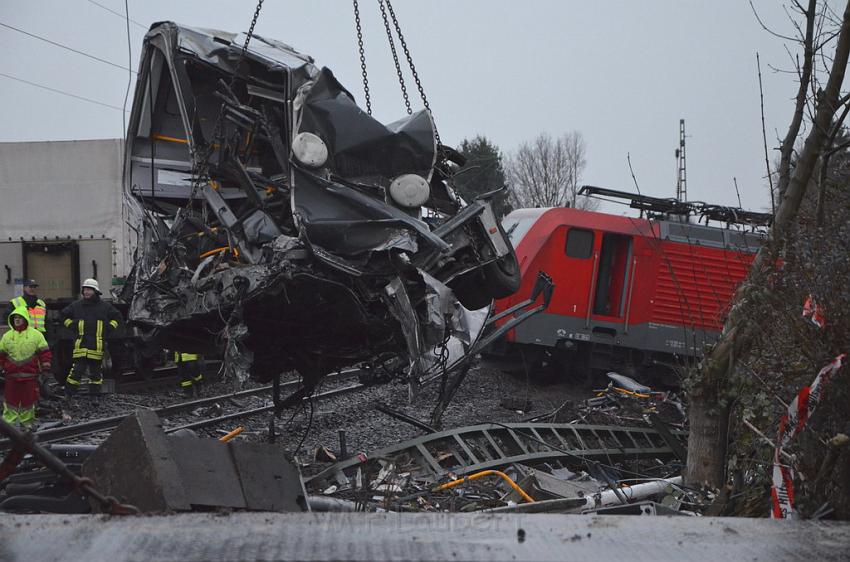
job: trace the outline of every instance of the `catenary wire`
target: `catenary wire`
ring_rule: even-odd
[[[117,106],[106,103],[82,96],[77,95],[66,91],[54,88],[33,82],[14,76],[0,72],[0,76],[36,87],[59,94],[105,107],[111,108],[119,111],[123,111],[122,107]]]
[[[107,7],[93,0],[87,0],[88,2],[109,12],[123,19],[125,18],[125,14],[122,14]],[[142,29],[147,31],[148,27],[136,21],[135,20],[129,19],[130,22]]]
[[[132,53],[130,31],[129,22],[130,24],[128,0],[125,0],[125,14],[128,54],[128,79],[124,99],[122,117],[122,136],[126,136],[127,132],[126,121],[126,110],[132,79],[133,72],[131,68],[132,64]]]
[[[4,27],[55,46],[74,53],[84,56],[88,58],[108,65],[119,69],[126,70],[135,73],[132,69],[85,52],[46,38],[10,25],[0,21],[0,26]]]

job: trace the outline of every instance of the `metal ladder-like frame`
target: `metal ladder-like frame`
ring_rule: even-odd
[[[682,431],[671,431],[666,436],[651,428],[569,424],[527,423],[481,424],[430,434],[370,453],[370,459],[382,458],[414,466],[411,471],[415,477],[437,481],[449,473],[458,476],[517,463],[534,464],[559,461],[573,465],[586,461],[611,462],[652,458],[665,459],[674,458],[677,454],[664,439],[674,438],[684,445],[688,434]],[[305,480],[305,484],[324,485],[332,480],[346,482],[345,471],[361,464],[365,459],[361,455],[340,462]]]

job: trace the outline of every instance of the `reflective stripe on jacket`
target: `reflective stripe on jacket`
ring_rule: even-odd
[[[14,310],[20,307],[26,307],[30,318],[30,326],[41,332],[46,332],[45,321],[47,306],[43,300],[37,299],[35,307],[29,307],[23,297],[20,296],[13,298],[10,302]]]
[[[75,340],[72,357],[99,360],[103,358],[104,338],[119,326],[120,314],[110,303],[102,300],[97,295],[90,299],[79,299],[62,310],[61,314],[64,319],[64,325],[75,332],[78,336]]]
[[[41,367],[49,365],[51,360],[51,353],[43,334],[31,327],[27,308],[25,306],[15,308],[8,319],[10,329],[0,339],[0,362],[8,377],[24,377],[39,373]],[[27,326],[24,330],[18,331],[13,327],[12,317],[16,315],[23,317],[27,322]]]
[[[175,363],[195,361],[199,360],[199,355],[195,354],[179,352],[175,351],[174,354],[174,361]]]

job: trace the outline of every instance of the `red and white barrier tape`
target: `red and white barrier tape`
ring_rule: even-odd
[[[816,326],[822,329],[825,325],[825,317],[822,306],[818,305],[813,296],[809,295],[805,301],[803,306],[802,317],[808,319]]]
[[[805,426],[812,415],[820,399],[831,376],[842,367],[842,362],[847,354],[841,354],[831,362],[821,369],[810,386],[803,387],[789,406],[786,414],[781,417],[774,459],[771,495],[772,499],[771,518],[786,518],[793,517],[794,511],[793,507],[794,495],[793,483],[794,473],[792,467],[781,463],[781,452]]]

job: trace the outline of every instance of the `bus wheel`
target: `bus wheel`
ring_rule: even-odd
[[[519,289],[521,281],[521,276],[518,261],[512,244],[508,242],[509,253],[501,257],[497,260],[483,267],[484,287],[492,299],[500,299],[511,295]],[[507,242],[508,239],[502,228],[501,223],[498,226],[500,232]]]

